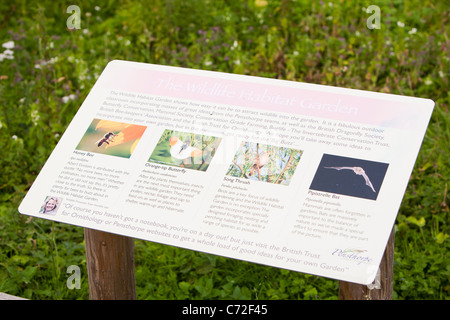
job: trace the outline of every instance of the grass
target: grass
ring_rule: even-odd
[[[119,59],[259,76],[414,96],[433,99],[436,106],[395,224],[394,299],[448,299],[449,283],[448,239],[450,132],[449,101],[449,27],[450,11],[445,1],[377,1],[381,14],[381,29],[366,28],[368,1],[241,1],[159,0],[137,1],[84,1],[81,7],[81,30],[70,31],[66,29],[67,5],[47,0],[36,2],[17,0],[0,3],[0,82],[0,168],[0,291],[32,299],[88,299],[88,285],[85,262],[83,229],[19,215],[17,207],[102,70],[110,60]],[[136,240],[136,278],[138,299],[337,299],[338,281]],[[69,290],[66,285],[69,265],[81,266],[81,289]]]

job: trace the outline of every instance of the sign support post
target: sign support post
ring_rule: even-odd
[[[394,229],[393,229],[390,236],[382,259],[380,265],[377,276],[374,283],[371,285],[363,285],[342,281],[339,282],[339,300],[392,300],[393,294],[393,275],[394,253]]]
[[[136,294],[134,264],[134,242],[133,238],[85,228],[86,262],[87,266],[90,300],[136,300]]]
[[[132,238],[95,230],[85,228],[85,236],[87,265],[90,297],[91,300],[136,300],[136,293],[134,267],[134,241]],[[392,230],[379,268],[379,272],[373,284],[371,285],[363,285],[342,281],[339,282],[339,300],[392,300],[393,292],[394,235],[394,230]]]

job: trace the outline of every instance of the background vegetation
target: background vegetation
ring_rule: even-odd
[[[120,59],[252,75],[428,98],[437,103],[395,225],[395,267],[394,298],[399,299],[448,299],[449,285],[448,239],[450,132],[449,105],[449,7],[447,1],[413,0],[348,1],[264,0],[235,1],[181,0],[89,0],[81,3],[81,30],[69,31],[66,26],[68,2],[44,0],[36,1],[0,1],[0,231],[0,291],[32,299],[88,299],[88,283],[86,274],[83,232],[80,228],[19,215],[17,207],[102,70],[111,59]],[[138,299],[337,299],[338,281],[136,240],[136,278]],[[68,290],[66,269],[71,265],[81,266],[81,290]],[[364,10],[373,3],[381,8],[381,29],[368,29],[365,23],[370,15]]]

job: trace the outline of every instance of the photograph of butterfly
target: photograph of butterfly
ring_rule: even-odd
[[[180,167],[202,171],[206,171],[216,152],[222,139],[218,137],[209,136],[200,134],[166,129],[162,134],[148,161],[154,163]]]

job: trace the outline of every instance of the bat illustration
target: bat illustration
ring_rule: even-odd
[[[344,169],[351,170],[357,175],[362,175],[365,181],[365,184],[371,188],[373,192],[376,192],[369,178],[365,172],[363,168],[359,167],[323,167],[326,168],[340,170]]]

